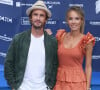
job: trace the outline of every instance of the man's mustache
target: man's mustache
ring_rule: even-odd
[[[41,21],[40,20],[37,20],[33,22],[37,22],[41,23]]]

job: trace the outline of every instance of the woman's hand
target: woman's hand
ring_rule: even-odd
[[[45,29],[46,32],[50,35],[52,35],[53,34],[51,30],[52,29]]]

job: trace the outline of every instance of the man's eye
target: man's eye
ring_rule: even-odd
[[[37,14],[35,13],[32,15],[37,16]]]
[[[44,15],[42,13],[40,16],[44,17]]]

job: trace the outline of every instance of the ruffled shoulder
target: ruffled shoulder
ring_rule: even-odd
[[[64,33],[66,32],[65,29],[59,29],[58,31],[57,29],[56,37],[58,41],[61,41],[61,37],[62,38]]]
[[[84,49],[86,45],[92,42],[94,47],[95,43],[95,37],[89,32],[83,37],[82,42],[82,46]]]

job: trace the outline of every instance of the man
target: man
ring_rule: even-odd
[[[46,6],[43,1],[37,1],[33,6],[27,9],[26,13],[29,17],[30,22],[32,27],[31,26],[31,30],[23,32],[19,34],[15,35],[9,49],[6,57],[5,66],[4,73],[5,71],[5,77],[9,85],[12,89],[13,90],[49,90],[53,88],[55,84],[56,80],[56,76],[58,63],[57,58],[57,43],[56,39],[52,36],[48,35],[44,30],[44,27],[46,22],[49,17],[51,17],[51,13]]]

